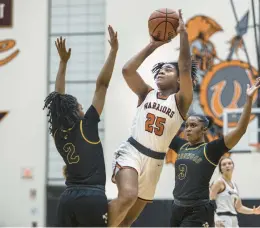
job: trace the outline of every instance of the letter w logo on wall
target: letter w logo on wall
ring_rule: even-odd
[[[212,67],[207,73],[204,77],[200,87],[200,103],[202,107],[205,114],[212,117],[216,125],[223,127],[223,123],[222,116],[224,108],[241,108],[245,104],[247,84],[254,84],[254,78],[251,74],[249,64],[238,60],[233,60],[231,61],[223,62],[212,66]],[[232,116],[229,123],[229,127],[233,127],[237,124],[239,116]],[[256,76],[257,71],[253,68],[253,72]],[[255,95],[253,101],[255,103],[257,95]],[[251,115],[251,121],[254,117],[254,115]]]

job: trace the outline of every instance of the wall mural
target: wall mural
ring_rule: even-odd
[[[3,28],[11,28],[13,23],[13,0],[1,0],[0,7],[0,29]],[[16,43],[16,41],[12,39],[6,39],[4,40],[0,40],[0,68],[11,62],[19,53],[20,51],[19,49],[15,50],[10,54],[8,56],[2,57],[2,53],[8,52],[10,50],[15,47]],[[8,113],[8,111],[1,111],[0,109],[0,122]]]
[[[237,22],[235,29],[236,33],[228,41],[219,39],[217,44],[212,42],[211,39],[216,33],[225,32],[221,25],[215,19],[205,15],[197,15],[190,18],[186,24],[191,52],[193,58],[198,64],[198,78],[196,86],[194,90],[194,96],[192,105],[189,114],[196,113],[205,115],[212,120],[213,124],[206,137],[206,141],[211,141],[218,138],[222,135],[223,121],[222,114],[224,108],[242,108],[246,101],[246,94],[247,84],[253,84],[258,74],[258,70],[250,62],[250,58],[255,58],[255,56],[249,56],[244,38],[242,37],[253,27],[248,25],[249,17],[249,10],[239,19],[236,13],[236,10],[232,0],[230,0],[234,16]],[[220,56],[218,53],[218,43],[226,41],[230,46],[226,56]],[[229,120],[229,127],[234,127],[238,123],[239,115],[230,115]],[[166,161],[167,163],[176,161],[173,153],[168,153]],[[184,138],[183,125],[177,135]],[[257,107],[257,93],[253,100],[253,107]],[[252,115],[251,120],[256,116]],[[249,41],[254,43],[254,40]]]

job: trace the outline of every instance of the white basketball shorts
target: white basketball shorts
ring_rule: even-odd
[[[150,157],[145,155],[140,152],[133,146],[129,142],[125,141],[127,142],[122,143],[114,155],[114,159],[112,165],[113,172],[112,179],[115,184],[116,182],[115,176],[120,169],[131,168],[135,170],[138,174],[138,198],[148,201],[153,201],[154,196],[157,184],[158,183],[163,166],[164,160],[156,159]]]

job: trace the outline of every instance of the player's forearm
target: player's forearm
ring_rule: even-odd
[[[186,31],[187,30],[184,30],[180,32],[180,48],[179,59],[178,63],[180,71],[190,71],[191,69],[191,59],[190,48],[188,39],[188,35]]]
[[[249,123],[251,113],[252,103],[252,98],[251,98],[247,96],[247,98],[245,99],[247,99],[245,104],[244,107],[243,111],[238,123],[237,127],[240,131],[245,132]]]
[[[254,214],[254,210],[252,208],[244,207],[246,206],[242,206],[236,210],[238,211],[238,212],[242,214],[249,214],[247,215],[251,214]]]
[[[150,44],[149,44],[137,54],[130,59],[124,66],[123,68],[123,72],[128,73],[137,71],[137,70],[144,61],[156,48],[154,47]]]
[[[65,92],[65,79],[67,64],[67,62],[60,61],[59,68],[56,79],[55,87],[55,91],[59,93],[64,94]]]
[[[97,79],[96,85],[99,86],[103,86],[108,87],[111,79],[114,68],[117,52],[117,50],[115,50],[111,49],[106,61]]]
[[[217,195],[217,194],[211,190],[210,191],[210,200],[214,201],[215,199],[216,201]]]

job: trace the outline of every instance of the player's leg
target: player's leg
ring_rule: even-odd
[[[147,203],[147,201],[142,200],[138,198],[135,203],[128,212],[126,216],[119,226],[122,227],[130,227],[132,224],[138,217],[141,213],[145,207]]]
[[[65,190],[60,197],[57,209],[57,213],[56,218],[57,219],[56,224],[57,227],[72,227],[77,226],[76,222],[73,216],[73,212],[71,206],[71,201],[74,199],[71,199],[70,194],[71,193],[67,190]]]
[[[207,204],[199,206],[191,207],[187,208],[186,216],[185,217],[180,225],[182,227],[213,227],[215,226],[214,219],[214,205],[210,204],[212,203],[207,203]]]
[[[183,207],[177,206],[177,205],[173,203],[172,206],[172,214],[170,222],[170,227],[180,227],[180,225],[185,214],[185,208]]]
[[[122,222],[125,217],[127,213],[137,200],[138,192],[138,188],[139,174],[141,169],[142,163],[140,159],[140,152],[135,148],[128,142],[123,142],[119,148],[116,152],[112,167],[113,171],[112,181],[117,184],[118,192],[118,197],[109,203],[109,207],[108,222],[109,226],[118,226]]]
[[[88,194],[84,189],[84,193],[81,189],[81,194],[79,191],[78,196],[79,196],[75,202],[73,206],[74,210],[74,212],[78,226],[83,227],[107,227],[108,223],[108,204],[107,199],[104,193],[100,193],[94,190],[88,190]]]
[[[123,168],[119,171],[118,171],[115,177],[117,186],[118,188],[118,197],[110,202],[109,205],[109,216],[108,223],[110,227],[117,227],[122,222],[129,210],[135,203],[137,199],[138,193],[138,174],[136,170],[131,168]]]
[[[138,199],[135,204],[129,211],[124,220],[120,225],[121,226],[131,226],[131,225],[138,217],[143,210],[147,203],[152,203],[154,196],[157,184],[159,180],[163,165],[164,160],[162,159],[155,159],[142,154],[140,154],[141,159],[143,162],[143,167],[141,172],[139,176],[138,191]]]

